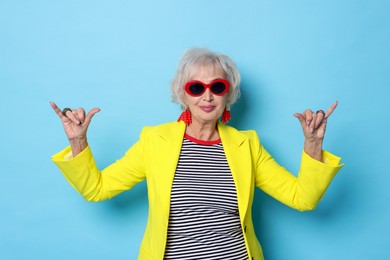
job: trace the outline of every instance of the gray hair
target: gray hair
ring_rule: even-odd
[[[213,69],[219,69],[223,71],[226,80],[228,80],[230,84],[230,89],[227,95],[227,101],[226,105],[228,110],[236,102],[240,95],[240,75],[234,61],[226,55],[214,53],[207,49],[201,48],[191,48],[186,51],[180,59],[176,73],[171,84],[171,92],[173,101],[180,104],[183,110],[185,110],[186,106],[183,101],[184,99],[184,86],[190,79],[199,67],[209,66]]]

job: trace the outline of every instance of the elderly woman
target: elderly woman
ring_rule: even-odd
[[[240,131],[225,124],[230,118],[230,108],[236,101],[240,93],[240,76],[234,63],[229,57],[211,52],[207,50],[195,48],[187,51],[181,60],[171,86],[173,99],[181,105],[183,112],[177,121],[151,127],[145,127],[141,133],[140,138],[126,153],[123,157],[101,171],[97,168],[87,140],[87,130],[92,118],[100,110],[96,107],[86,114],[83,108],[72,110],[68,108],[61,111],[52,101],[51,106],[60,118],[71,146],[53,156],[53,160],[71,184],[87,201],[99,201],[111,198],[146,179],[149,199],[149,214],[146,229],[139,253],[139,259],[263,259],[263,253],[255,234],[251,211],[255,186],[285,204],[301,211],[314,209],[324,194],[332,179],[341,167],[340,158],[321,149],[328,119],[337,105],[337,101],[325,112],[321,110],[314,112],[310,110],[295,114],[301,125],[305,139],[299,175],[295,176],[279,165],[261,144],[255,131]]]

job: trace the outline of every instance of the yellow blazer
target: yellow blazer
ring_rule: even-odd
[[[184,123],[173,122],[153,127],[146,127],[142,130],[139,141],[134,144],[121,159],[101,171],[97,167],[89,147],[72,159],[69,146],[51,158],[75,189],[79,191],[87,201],[98,201],[109,199],[122,192],[131,188],[146,178],[148,188],[149,210],[147,225],[139,254],[139,259],[163,259],[166,243],[169,218],[171,189],[186,127]],[[255,185],[284,204],[302,211],[314,209],[321,199],[334,176],[343,165],[339,165],[340,158],[325,151],[323,153],[324,163],[315,160],[303,152],[301,165],[298,178],[279,165],[260,143],[255,130],[239,131],[234,128],[218,123],[218,129],[236,187],[239,213],[246,246],[250,259],[263,259],[262,249],[256,237],[253,224],[251,207],[253,200]]]

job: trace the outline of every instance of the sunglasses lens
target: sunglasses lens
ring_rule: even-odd
[[[226,85],[222,82],[214,82],[216,83],[212,84],[211,89],[212,93],[217,94],[217,95],[223,93],[225,91],[226,87]]]
[[[189,88],[190,93],[194,95],[200,95],[204,92],[205,88],[202,84],[198,83],[194,83],[190,85]]]

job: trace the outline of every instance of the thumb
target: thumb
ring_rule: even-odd
[[[85,118],[85,122],[88,126],[90,123],[92,118],[96,113],[100,112],[100,109],[98,108],[95,108],[91,109],[88,113]]]
[[[305,118],[302,114],[298,113],[295,113],[294,116],[295,117],[298,119],[302,126],[302,127],[306,126],[306,122]]]

